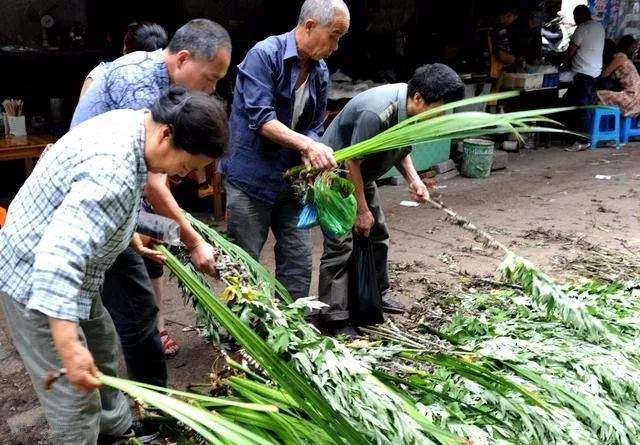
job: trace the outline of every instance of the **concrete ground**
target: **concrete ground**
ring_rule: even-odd
[[[563,270],[558,265],[557,257],[574,255],[563,242],[526,236],[528,231],[538,228],[557,231],[564,234],[583,236],[587,240],[616,250],[637,252],[640,245],[640,222],[638,216],[638,200],[640,196],[640,144],[629,144],[619,151],[606,149],[569,154],[558,148],[542,149],[510,154],[509,169],[495,172],[487,179],[470,179],[459,177],[439,183],[437,191],[446,204],[558,278],[564,278]],[[394,279],[394,290],[398,298],[408,303],[420,296],[421,288],[414,279],[416,275],[432,282],[450,282],[455,279],[453,271],[461,270],[480,275],[492,275],[502,256],[482,249],[463,231],[444,220],[443,213],[426,206],[411,208],[401,206],[400,202],[407,198],[406,188],[402,186],[386,186],[381,189],[382,201],[390,227],[391,239],[390,259],[397,269],[404,270],[410,265],[411,274],[402,273],[402,279]],[[34,444],[46,436],[46,426],[29,380],[6,335],[0,334],[0,443]],[[193,311],[182,303],[175,284],[169,280],[164,312],[169,323],[168,330],[182,348],[178,356],[169,361],[171,384],[181,389],[190,384],[207,382],[214,354],[213,346],[205,344],[194,329],[188,328],[196,322]],[[316,273],[321,251],[322,235],[314,229],[314,269]],[[272,268],[273,261],[271,238],[265,250],[263,260]],[[315,277],[312,290],[315,295],[317,284]],[[5,325],[0,314],[0,327]]]

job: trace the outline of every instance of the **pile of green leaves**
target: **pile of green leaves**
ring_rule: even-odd
[[[194,221],[194,227],[219,250],[220,261],[225,265],[219,275],[227,286],[219,298],[213,294],[205,279],[188,264],[184,264],[164,247],[159,248],[167,258],[166,265],[179,280],[186,294],[219,325],[229,332],[279,389],[299,405],[307,420],[324,427],[337,442],[351,443],[460,444],[462,439],[434,425],[416,409],[415,405],[401,396],[374,376],[367,362],[359,359],[344,345],[332,338],[322,336],[304,317],[306,310],[318,309],[318,303],[308,299],[300,299],[291,304],[274,297],[275,289],[265,285],[255,287],[249,278],[260,274],[246,274],[241,271],[249,262],[236,247],[227,249],[227,240],[214,230]]]
[[[521,285],[527,294],[531,296],[541,307],[549,313],[554,313],[567,325],[588,339],[595,341],[607,341],[613,344],[621,344],[622,340],[612,327],[593,315],[580,299],[570,297],[549,277],[528,261],[510,252],[499,268],[499,277],[508,282],[513,282]]]
[[[531,279],[524,277],[521,291],[508,287],[497,288],[490,292],[462,295],[458,314],[443,328],[442,337],[452,339],[452,348],[444,354],[433,354],[427,350],[419,351],[415,339],[422,333],[398,329],[397,342],[414,348],[414,352],[393,354],[398,345],[387,343],[391,360],[403,359],[406,367],[389,371],[389,363],[379,362],[379,369],[387,379],[396,382],[413,397],[424,404],[423,412],[438,424],[457,434],[469,437],[473,443],[582,444],[635,444],[640,436],[640,363],[638,355],[640,300],[635,285],[616,284],[585,281],[559,286],[548,278],[542,288],[553,287],[559,298],[565,299],[617,333],[617,346],[602,337],[585,335],[575,326],[575,318],[562,311],[550,310],[540,304],[539,291],[531,288]],[[414,342],[402,342],[399,335],[413,335]],[[432,366],[425,372],[425,362]]]
[[[344,416],[334,410],[328,402],[284,359],[273,352],[270,345],[253,330],[211,291],[205,279],[194,271],[190,264],[185,265],[162,245],[159,249],[166,257],[166,265],[180,281],[185,292],[193,299],[194,303],[213,318],[233,336],[268,375],[292,399],[297,403],[306,415],[317,424],[322,425],[338,440],[350,443],[366,443],[364,436],[351,425]],[[260,295],[260,291],[254,289],[249,286],[236,284],[238,291],[248,301]]]
[[[195,228],[219,250],[224,291],[217,298],[204,278],[165,249],[170,270],[179,278],[185,292],[216,326],[226,329],[258,366],[246,372],[246,377],[232,377],[226,382],[240,402],[277,406],[279,413],[250,412],[227,406],[222,411],[262,437],[282,443],[405,443],[409,444],[452,443],[494,444],[499,443],[548,444],[633,444],[640,435],[640,362],[637,351],[640,334],[639,292],[633,281],[622,283],[583,281],[561,287],[532,264],[515,255],[508,255],[501,268],[501,278],[512,284],[483,294],[462,295],[459,312],[437,336],[450,342],[444,349],[432,338],[433,328],[420,326],[414,330],[390,325],[372,329],[373,342],[357,342],[349,347],[332,338],[323,337],[304,319],[305,311],[319,308],[318,303],[307,298],[293,302],[268,271],[214,230],[192,219]]]

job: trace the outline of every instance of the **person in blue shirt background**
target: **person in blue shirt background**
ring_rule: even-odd
[[[336,167],[332,148],[318,142],[322,134],[329,82],[329,72],[324,60],[337,50],[339,40],[348,31],[350,20],[348,8],[342,0],[306,0],[302,6],[298,23],[295,29],[285,34],[270,37],[256,44],[238,67],[230,123],[231,137],[230,148],[232,152],[221,164],[226,183],[228,232],[236,243],[258,259],[271,227],[275,237],[276,276],[295,298],[308,297],[311,275],[311,245],[309,233],[296,227],[300,206],[294,196],[291,186],[286,184],[283,175],[286,170],[302,162],[317,169]]]
[[[164,28],[157,23],[149,22],[131,23],[124,37],[123,56],[138,51],[152,52],[166,47],[168,42],[168,36]],[[155,261],[146,256],[142,256],[154,291],[156,303],[158,307],[158,328],[161,342],[164,353],[168,358],[176,356],[180,348],[178,344],[169,335],[164,322],[163,302],[166,295],[163,278],[163,264]],[[81,90],[80,99],[85,94],[94,79],[102,75],[108,69],[108,63],[102,62],[87,75]],[[203,182],[206,184],[206,170],[199,170],[194,173],[198,179],[199,184]]]

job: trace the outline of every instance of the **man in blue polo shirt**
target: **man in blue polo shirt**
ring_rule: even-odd
[[[207,19],[193,19],[176,31],[167,48],[149,52],[138,51],[126,55],[109,63],[107,68],[95,78],[77,105],[71,125],[73,127],[97,115],[116,109],[148,109],[171,84],[178,84],[190,90],[201,91],[210,94],[215,91],[217,82],[226,75],[231,55],[231,40],[226,30],[220,25]],[[158,310],[151,281],[135,243],[119,255],[114,263],[106,272],[101,298],[113,320],[121,342],[128,373],[132,379],[159,386],[167,386],[167,370],[160,334],[157,328]],[[216,270],[215,250],[191,227],[167,185],[166,175],[149,173],[145,190],[146,199],[156,213],[176,220],[180,225],[181,239],[190,253],[192,262],[203,272],[214,274]]]
[[[336,167],[332,149],[318,142],[323,132],[323,123],[329,80],[329,71],[323,60],[337,49],[339,39],[347,32],[350,20],[348,8],[342,0],[306,0],[302,7],[297,28],[285,34],[270,37],[254,46],[239,66],[230,121],[232,154],[222,162],[222,170],[226,177],[228,231],[236,242],[258,260],[271,227],[275,237],[276,276],[296,299],[308,296],[311,277],[311,244],[308,231],[296,228],[300,206],[282,176],[287,169],[303,162],[318,169]]]
[[[441,64],[431,64],[418,68],[409,83],[390,84],[367,90],[353,98],[333,121],[324,134],[322,141],[338,150],[368,139],[412,116],[448,102],[462,99],[464,95],[464,86],[459,76],[448,66]],[[389,296],[389,283],[387,261],[389,242],[389,234],[383,211],[381,207],[375,182],[394,166],[400,171],[408,186],[411,200],[424,203],[429,196],[427,189],[415,169],[410,156],[411,148],[381,152],[359,159],[347,161],[348,178],[354,183],[357,206],[357,219],[353,230],[356,235],[369,237],[373,245],[377,281],[385,313],[403,313],[404,307]],[[330,334],[356,335],[350,324],[349,301],[349,262],[353,248],[353,235],[350,233],[336,240],[325,237],[323,255],[321,259],[319,281],[319,299],[328,305],[320,316],[323,328]]]

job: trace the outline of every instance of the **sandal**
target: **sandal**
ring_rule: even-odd
[[[584,151],[590,148],[590,143],[586,143],[584,144],[576,142],[572,145],[568,147],[565,148],[565,151],[570,152],[577,152]]]
[[[180,349],[179,345],[171,338],[166,330],[161,330],[160,335],[161,341],[164,354],[167,358],[172,358],[176,356]]]

